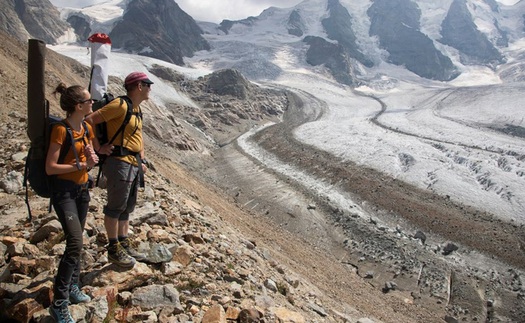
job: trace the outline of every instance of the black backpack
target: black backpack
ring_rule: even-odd
[[[62,119],[58,117],[49,115],[49,106],[46,101],[44,124],[45,122],[44,132],[39,140],[32,141],[25,163],[24,178],[23,185],[26,189],[25,197],[25,201],[28,208],[28,217],[30,221],[32,217],[29,201],[29,186],[39,196],[46,198],[51,198],[53,191],[53,185],[54,175],[47,175],[45,168],[47,153],[49,146],[50,136],[52,128],[59,124],[63,125],[66,129],[67,133],[64,143],[61,148],[59,156],[58,163],[62,163],[70,148],[72,148],[76,159],[77,167],[80,168],[80,162],[77,150],[73,147],[75,142],[72,131],[68,124]],[[83,122],[84,132],[84,137],[75,140],[82,140],[86,144],[86,137],[89,138],[89,131],[85,122]],[[50,201],[49,212],[51,209],[51,203]]]

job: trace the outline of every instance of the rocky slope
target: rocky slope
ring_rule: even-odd
[[[445,197],[432,194],[375,171],[337,158],[295,140],[292,132],[298,124],[318,118],[324,111],[325,107],[307,94],[299,92],[291,96],[290,101],[294,102],[284,116],[283,122],[258,133],[246,142],[244,138],[239,145],[253,154],[252,144],[265,149],[255,162],[226,148],[216,153],[214,166],[203,172],[217,185],[233,196],[238,203],[266,216],[287,230],[305,237],[318,249],[334,255],[342,262],[355,268],[359,275],[385,293],[402,292],[411,294],[408,300],[436,314],[441,313],[448,322],[463,321],[520,321],[525,314],[522,310],[524,290],[523,271],[525,264],[523,226],[499,220],[477,209],[456,203]],[[355,203],[341,209],[337,195],[325,196],[322,190],[311,189],[294,178],[313,175],[317,181],[346,194]],[[275,166],[276,158],[286,162],[286,169],[301,170],[287,176],[262,172],[258,160]],[[366,208],[366,215],[362,216],[355,210],[355,206]]]

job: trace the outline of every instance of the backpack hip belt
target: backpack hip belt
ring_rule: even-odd
[[[88,190],[89,184],[89,182],[87,182],[82,184],[78,184],[72,181],[63,179],[55,178],[53,182],[53,192],[80,192],[86,190]]]
[[[140,155],[139,152],[135,152],[123,146],[114,145],[114,148],[110,156],[125,156],[132,155],[136,157],[138,156],[136,155]]]
[[[144,177],[144,173],[142,167],[142,159],[140,155],[140,152],[136,152],[132,151],[125,147],[121,146],[114,146],[113,153],[109,156],[119,157],[131,155],[134,156],[137,162],[139,178],[139,183],[140,187],[145,187]]]

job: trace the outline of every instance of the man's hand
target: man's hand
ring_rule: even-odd
[[[108,155],[108,156],[112,154],[114,147],[112,144],[107,143],[99,147],[98,154]]]
[[[145,175],[146,173],[147,172],[149,163],[144,159],[141,164],[142,164],[142,170]]]

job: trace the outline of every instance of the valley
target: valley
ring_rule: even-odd
[[[301,124],[320,118],[326,110],[326,104],[307,93],[297,91],[289,96],[290,105],[281,123],[268,127],[219,150],[212,166],[202,170],[207,180],[222,188],[238,205],[303,239],[309,247],[328,253],[346,267],[349,273],[355,271],[366,281],[385,293],[392,293],[431,312],[468,321],[518,321],[525,316],[525,300],[520,291],[525,267],[524,237],[521,226],[494,217],[486,212],[452,201],[448,198],[413,186],[372,169],[346,161],[302,143],[294,137],[293,132]],[[327,279],[326,289],[333,288],[345,282]],[[308,275],[319,277],[323,275],[323,265]],[[312,180],[325,185],[325,192],[311,184]],[[303,176],[313,176],[310,180],[304,180]],[[342,203],[337,196],[346,200]]]

